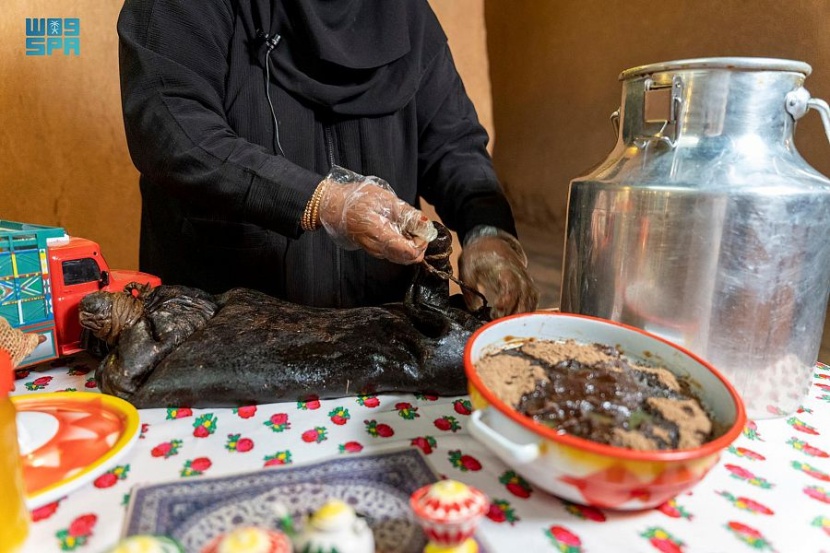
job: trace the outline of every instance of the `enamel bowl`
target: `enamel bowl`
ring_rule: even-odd
[[[741,433],[746,421],[744,406],[735,389],[716,369],[689,351],[645,331],[607,320],[579,315],[551,312],[537,312],[502,318],[485,325],[470,337],[465,349],[464,361],[473,411],[468,424],[469,432],[527,481],[550,493],[573,502],[599,507],[623,510],[637,510],[655,507],[697,484],[717,462],[723,449],[729,446]],[[689,382],[694,393],[723,432],[719,437],[694,449],[651,451],[639,451],[603,444],[555,431],[518,412],[485,387],[474,366],[482,356],[529,338],[559,341],[570,339],[584,343],[600,343],[615,346],[629,359],[663,366]]]

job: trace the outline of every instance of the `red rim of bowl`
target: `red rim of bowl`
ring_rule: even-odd
[[[713,366],[685,348],[641,329],[618,322],[591,316],[558,312],[542,312],[538,311],[507,316],[487,323],[472,334],[465,345],[464,356],[465,371],[468,379],[488,402],[516,423],[552,441],[578,448],[587,450],[592,453],[630,460],[649,461],[676,461],[696,459],[715,454],[728,446],[738,437],[746,423],[746,415],[744,405],[737,392],[728,380]],[[499,398],[488,388],[482,382],[471,359],[473,344],[483,332],[510,319],[522,318],[527,316],[562,317],[586,319],[630,330],[665,344],[698,362],[713,374],[726,389],[732,399],[736,412],[735,421],[723,435],[696,448],[686,449],[642,451],[603,444],[568,434],[559,434],[552,428],[545,426],[518,412]]]

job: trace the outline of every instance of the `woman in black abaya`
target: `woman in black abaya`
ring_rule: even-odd
[[[486,149],[487,139],[456,70],[444,34],[426,0],[203,0],[127,0],[118,22],[123,109],[129,149],[141,177],[142,207],[140,269],[162,276],[163,281],[220,293],[234,287],[249,287],[304,306],[353,307],[400,301],[435,230],[418,208],[420,196],[433,204],[445,225],[458,232],[463,248],[460,259],[462,281],[485,294],[496,316],[535,309],[537,297],[515,229],[513,218]],[[479,307],[480,298],[466,293],[470,308]]]

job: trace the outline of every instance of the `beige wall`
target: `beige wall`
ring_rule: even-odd
[[[139,208],[138,177],[128,157],[120,111],[115,24],[120,2],[88,0],[14,0],[5,4],[0,21],[0,115],[0,218],[40,224],[64,226],[70,233],[99,241],[110,265],[117,268],[134,268],[137,264],[137,243]],[[27,17],[80,17],[81,56],[65,56],[60,53],[38,57],[25,55],[25,21]]]
[[[699,56],[758,55],[801,59],[813,65],[814,73],[806,82],[813,95],[830,99],[830,3],[818,0],[785,3],[769,0],[718,2],[713,1],[657,3],[638,0],[430,0],[446,30],[460,72],[485,126],[496,137],[492,147],[497,169],[521,219],[547,226],[562,225],[568,181],[603,159],[614,142],[608,116],[619,104],[620,89],[617,75],[622,69],[646,63]],[[121,3],[86,0],[13,0],[0,19],[0,149],[0,218],[64,226],[72,233],[99,241],[112,267],[136,267],[140,202],[135,171],[127,155],[120,110],[115,24]],[[33,57],[24,55],[25,17],[80,17],[82,36],[81,57]],[[796,141],[803,155],[820,170],[830,174],[830,151],[816,114],[809,114],[799,125]]]
[[[708,0],[661,2],[642,0],[485,0],[496,137],[494,152],[495,163],[520,219],[550,228],[563,225],[568,182],[605,158],[615,142],[608,115],[619,106],[621,91],[617,76],[625,68],[661,61],[686,58],[718,56],[756,56],[789,58],[810,62],[814,72],[805,84],[814,96],[830,99],[830,2],[819,0],[783,2],[776,0]],[[796,143],[803,156],[821,171],[830,175],[830,148],[817,115],[811,112],[799,125]]]
[[[480,121],[490,134],[491,138],[490,148],[492,152],[494,130],[493,125],[489,67],[487,52],[484,4],[484,0],[430,0],[430,3],[439,19],[448,37],[448,42],[458,69],[468,94],[475,105]]]
[[[136,268],[140,209],[137,174],[128,156],[121,117],[118,75],[116,21],[122,2],[93,0],[14,0],[4,4],[0,25],[0,218],[31,223],[64,226],[69,233],[99,241],[110,265],[115,268]],[[487,128],[492,132],[492,123],[485,39],[483,0],[432,0],[432,5],[445,27],[461,74]],[[81,55],[65,57],[61,53],[41,57],[25,56],[25,21],[27,17],[78,17],[81,21]]]

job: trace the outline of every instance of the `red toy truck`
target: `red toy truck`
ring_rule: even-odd
[[[159,277],[135,271],[110,270],[98,244],[90,240],[67,236],[63,228],[36,225],[0,220],[0,317],[7,319],[12,326],[28,333],[37,333],[47,338],[17,368],[21,368],[81,351],[81,328],[78,316],[78,306],[83,296],[99,290],[120,291],[130,282],[147,283],[154,287],[161,284]]]

